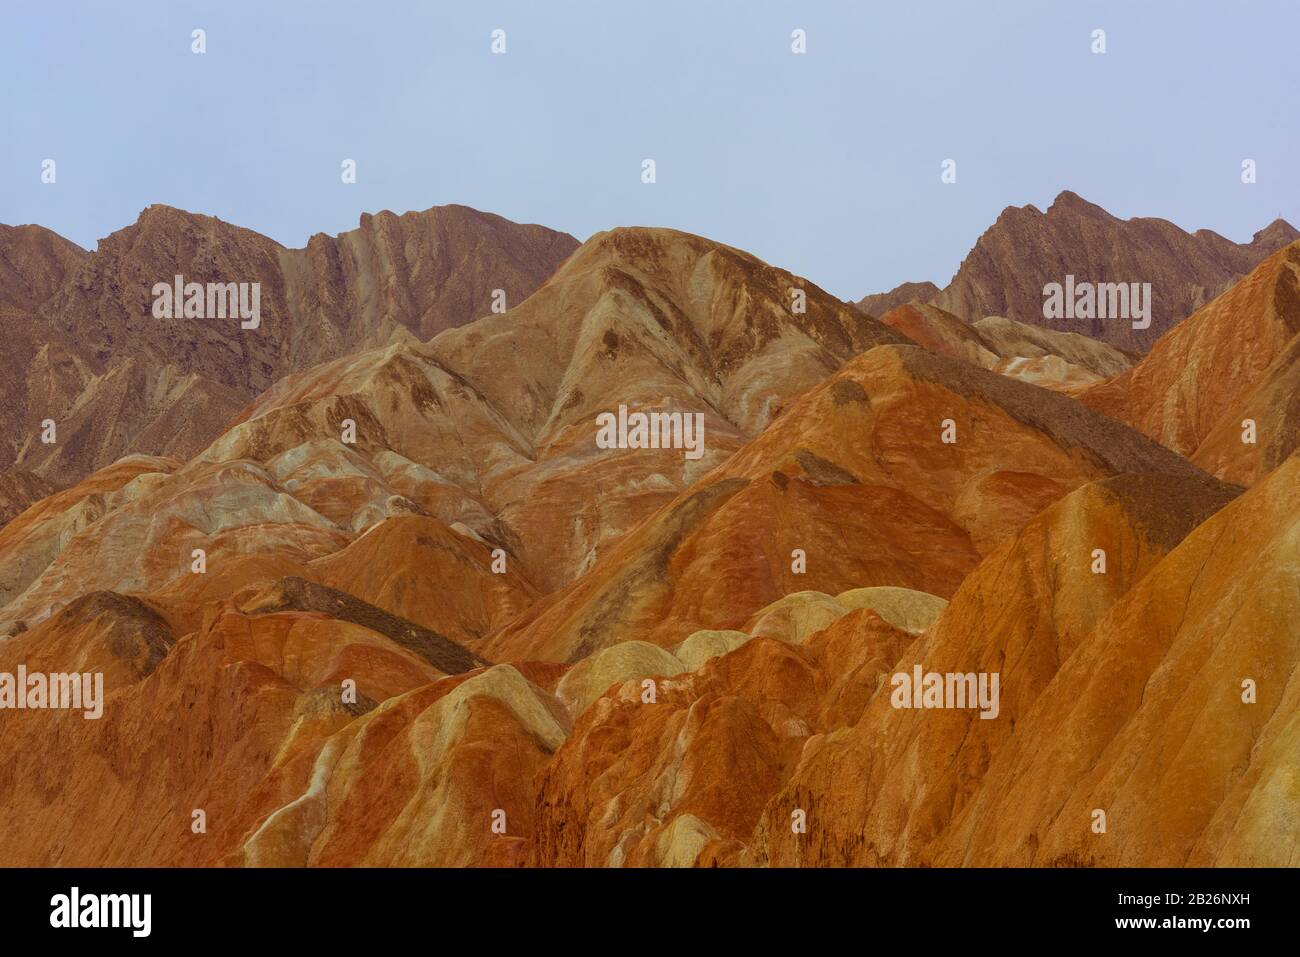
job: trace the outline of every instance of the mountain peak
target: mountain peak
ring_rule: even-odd
[[[908,282],[902,283],[888,292],[865,296],[857,302],[858,307],[870,315],[879,317],[899,306],[915,301],[927,302],[940,292],[940,288],[930,281]]]
[[[136,224],[151,223],[186,222],[222,222],[217,217],[189,211],[184,209],[165,204],[150,204],[143,209],[137,218]]]
[[[1287,223],[1266,226],[1251,244],[1236,243],[1207,229],[1191,233],[1164,219],[1145,217],[1122,219],[1068,190],[1063,190],[1043,215],[1032,206],[1006,207],[995,224],[981,235],[949,285],[929,301],[933,304],[972,323],[989,316],[1004,316],[1021,322],[1090,336],[1127,351],[1144,352],[1165,332],[1252,269],[1266,256],[1299,236]],[[1050,284],[1065,284],[1068,275],[1087,283],[1137,283],[1150,291],[1145,325],[1136,314],[1081,320],[1049,319],[1044,316],[1044,289]]]
[[[1075,192],[1068,190],[1062,190],[1055,199],[1047,211],[1047,215],[1066,213],[1071,213],[1109,219],[1115,218],[1103,208],[1084,199]]]
[[[1251,245],[1256,246],[1268,251],[1273,251],[1300,239],[1300,231],[1285,220],[1279,217],[1262,229],[1256,232],[1252,238]]]

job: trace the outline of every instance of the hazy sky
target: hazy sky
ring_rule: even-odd
[[[1279,214],[1300,225],[1300,112],[1295,95],[1300,3],[1293,0],[1194,2],[768,2],[721,0],[458,2],[46,2],[4,3],[0,18],[0,223],[40,223],[89,248],[154,202],[207,213],[300,247],[312,233],[353,229],[362,211],[404,211],[455,202],[586,236],[610,226],[670,225],[738,246],[849,299],[922,278],[945,284],[979,235],[1006,205],[1047,205],[1066,187],[1122,216],[1151,215],[1244,241]],[[57,184],[40,183],[41,161],[57,161]],[[359,164],[355,186],[339,179],[345,157]],[[957,183],[940,183],[941,162],[957,160]],[[1241,162],[1256,160],[1258,183],[1241,184]],[[207,32],[207,54],[191,53],[191,30]],[[490,33],[506,30],[507,54],[492,55]],[[795,27],[807,31],[807,54],[790,52]],[[645,157],[657,161],[657,184],[640,182]],[[1106,30],[1106,54],[1090,52],[1095,28]]]

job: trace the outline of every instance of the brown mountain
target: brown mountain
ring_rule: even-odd
[[[505,292],[504,305],[511,308],[525,300],[579,245],[572,236],[535,225],[523,225],[464,206],[447,205],[420,212],[363,214],[358,229],[331,236],[317,233],[302,250],[284,250],[282,261],[291,315],[317,317],[320,326],[297,329],[295,369],[390,340],[399,326],[421,341],[490,313],[496,288]]]
[[[48,299],[62,286],[68,275],[79,267],[89,255],[85,250],[49,230],[33,225],[12,227],[0,224],[0,317],[5,318],[7,330],[12,328],[10,320],[26,316]]]
[[[32,473],[19,470],[10,469],[0,471],[0,528],[34,503],[56,491],[56,487]]]
[[[28,416],[28,405],[41,409],[51,404],[43,397],[78,394],[91,374],[86,361],[75,356],[68,342],[37,320],[36,311],[62,288],[90,256],[86,251],[45,228],[31,225],[14,227],[0,225],[0,326],[4,328],[5,346],[0,352],[0,466],[7,472],[14,461],[14,449],[37,430],[44,415]],[[19,486],[11,482],[11,493],[19,493]],[[17,469],[13,474],[32,474],[26,469]]]
[[[1069,394],[1127,370],[1133,363],[1128,355],[1105,343],[1074,333],[1061,332],[993,316],[969,323],[931,304],[912,300],[881,315],[881,321],[930,351],[964,360],[1005,375]]]
[[[289,250],[256,232],[164,206],[151,206],[130,226],[102,240],[95,252],[88,255],[45,232],[0,236],[0,303],[25,311],[6,361],[7,459],[60,485],[72,482],[126,454],[174,454],[186,459],[204,447],[245,404],[286,374],[361,349],[394,341],[419,340],[487,313],[499,288],[508,305],[526,298],[578,245],[572,237],[537,226],[525,226],[457,205],[397,216],[387,212],[363,216],[360,228],[336,237],[314,236],[305,249]],[[260,283],[260,326],[244,330],[238,318],[155,318],[153,285],[172,282],[179,273],[187,283]],[[62,436],[52,445],[40,442],[40,422],[54,419]]]
[[[1280,219],[1257,233],[1249,244],[1237,244],[1207,229],[1188,233],[1168,221],[1155,218],[1121,219],[1065,190],[1044,213],[1033,206],[1008,207],[978,240],[947,287],[927,301],[972,322],[994,315],[1064,331],[1081,333],[1127,350],[1145,352],[1164,333],[1246,273],[1268,255],[1300,237],[1298,230]],[[1079,283],[1151,283],[1151,327],[1136,330],[1127,319],[1044,319],[1044,287],[1050,283],[1066,283],[1069,274]]]
[[[857,302],[858,307],[869,314],[878,317],[901,305],[914,301],[928,302],[938,295],[940,290],[936,285],[928,281],[920,282],[905,282],[886,293],[869,295]]]

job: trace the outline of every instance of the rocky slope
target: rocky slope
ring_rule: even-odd
[[[1293,243],[1269,257],[1241,281],[1165,336],[1136,367],[1111,381],[1095,386],[1080,394],[1083,402],[1110,416],[1129,423],[1213,473],[1234,482],[1247,485],[1279,466],[1300,444],[1300,291],[1300,243]],[[1245,421],[1255,423],[1253,441],[1247,441]]]
[[[1121,473],[1200,474],[1188,463],[1137,433],[1064,397],[913,346],[882,346],[859,357],[794,403],[760,436],[636,528],[572,585],[540,602],[488,641],[487,654],[572,662],[630,636],[667,647],[699,629],[734,629],[759,608],[791,592],[811,589],[832,594],[858,586],[893,585],[949,597],[981,557],[1048,505],[1087,481]],[[943,441],[950,422],[953,443]],[[807,559],[801,570],[797,550]]]
[[[1188,233],[1168,221],[1152,218],[1122,220],[1069,191],[1062,192],[1044,213],[1033,206],[1008,207],[979,239],[945,289],[930,296],[912,294],[971,322],[990,316],[1002,316],[1028,324],[1087,335],[1128,351],[1146,352],[1158,338],[1280,248],[1300,238],[1300,232],[1280,219],[1255,234],[1250,243],[1237,244],[1207,229]],[[1150,328],[1137,330],[1127,319],[1044,319],[1044,287],[1050,283],[1064,284],[1069,274],[1079,283],[1151,283],[1152,301]],[[876,315],[897,304],[898,290],[880,297],[870,296],[862,301],[876,306]]]
[[[48,299],[62,286],[69,275],[77,270],[89,256],[86,251],[55,233],[40,226],[30,225],[13,227],[0,224],[0,315],[9,323],[27,316]]]
[[[192,549],[201,547],[214,573],[236,556],[267,554],[303,563],[332,554],[387,517],[423,513],[454,529],[544,592],[566,583],[594,561],[598,550],[727,456],[770,421],[781,401],[815,383],[863,348],[903,338],[805,282],[728,247],[667,230],[621,230],[595,237],[534,295],[509,313],[438,335],[429,345],[397,343],[288,376],[243,411],[236,425],[182,467],[141,477],[99,504],[92,521],[58,533],[59,551],[29,547],[22,535],[36,517],[13,531],[12,575],[0,594],[0,618],[11,629],[43,619],[80,589],[153,591],[189,574]],[[621,406],[702,416],[699,456],[680,448],[598,448],[596,417]],[[807,311],[791,312],[795,288],[806,291]]]
[[[32,475],[29,469],[12,469],[14,446],[40,430],[41,414],[29,414],[29,405],[38,413],[50,403],[46,400],[80,392],[90,374],[85,361],[77,358],[68,341],[36,320],[37,310],[77,272],[91,254],[47,229],[32,225],[13,227],[0,225],[0,321],[5,331],[5,348],[0,351],[0,450],[0,469],[12,477],[7,480],[6,501],[22,501],[21,486],[32,480],[16,476]]]
[[[0,472],[0,528],[34,503],[56,491],[54,486],[34,474],[20,470],[9,469]]]
[[[965,360],[985,368],[1047,388],[1071,394],[1125,371],[1133,364],[1130,356],[1102,342],[1077,334],[1046,329],[996,316],[987,317],[975,323],[969,323],[933,305],[913,300],[896,307],[881,316],[881,321],[930,351]]]
[[[174,454],[188,459],[208,444],[245,404],[286,374],[361,349],[391,342],[420,340],[488,313],[499,288],[507,304],[525,299],[578,245],[572,237],[536,226],[525,226],[457,205],[397,216],[387,212],[362,217],[361,228],[335,237],[316,235],[303,250],[287,249],[264,236],[213,218],[152,205],[131,225],[103,240],[89,255],[46,232],[24,226],[0,236],[0,308],[22,313],[10,324],[19,334],[6,358],[5,399],[12,416],[4,458],[55,483],[69,484],[126,454]],[[172,282],[177,274],[187,283],[259,283],[260,325],[244,329],[239,318],[155,317],[153,285]],[[52,419],[64,437],[54,444],[40,441],[41,422]]]

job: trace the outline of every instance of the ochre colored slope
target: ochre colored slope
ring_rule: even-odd
[[[486,643],[489,656],[571,661],[630,636],[668,647],[700,628],[735,628],[759,608],[790,592],[811,589],[833,594],[864,585],[899,585],[947,597],[982,556],[1049,504],[1085,482],[1129,471],[1195,477],[1200,471],[1139,434],[1060,396],[912,346],[887,346],[866,353],[802,397],[753,442],[623,539],[578,582],[541,602]],[[804,574],[794,571],[794,549],[802,549],[809,560]],[[942,442],[945,419],[956,425],[956,444]]]
[[[1205,477],[1123,476],[1084,486],[1034,519],[1019,534],[988,556],[968,577],[934,626],[895,662],[890,672],[984,673],[999,674],[1000,696],[996,718],[983,719],[975,709],[896,709],[889,681],[876,689],[857,724],[841,738],[804,751],[803,762],[781,794],[768,806],[762,830],[755,838],[759,856],[774,864],[911,865],[934,863],[933,843],[944,838],[965,806],[982,793],[990,760],[1024,741],[1033,750],[1042,739],[1022,736],[1024,724],[1063,666],[1085,647],[1098,623],[1198,524],[1230,500],[1235,491]],[[787,819],[796,806],[817,820],[806,835],[793,835]],[[1094,548],[1106,551],[1105,573],[1095,573]]]
[[[1231,289],[1201,309],[1159,341],[1137,366],[1115,379],[1081,393],[1082,402],[1139,430],[1228,480],[1249,485],[1285,459],[1300,443],[1300,415],[1294,401],[1295,366],[1300,353],[1300,243],[1293,243],[1270,256]],[[1256,420],[1256,443],[1243,442],[1243,419]]]
[[[1076,863],[1155,866],[1298,865],[1293,818],[1297,765],[1300,643],[1294,624],[1300,608],[1300,516],[1295,491],[1300,480],[1300,457],[1293,456],[1258,485],[1197,528],[1106,614],[1060,672],[1015,736],[1016,746],[998,755],[982,791],[935,850],[940,863]],[[1096,808],[1107,813],[1107,833],[1094,834],[1090,825]],[[1255,681],[1257,703],[1243,703],[1243,681]]]

